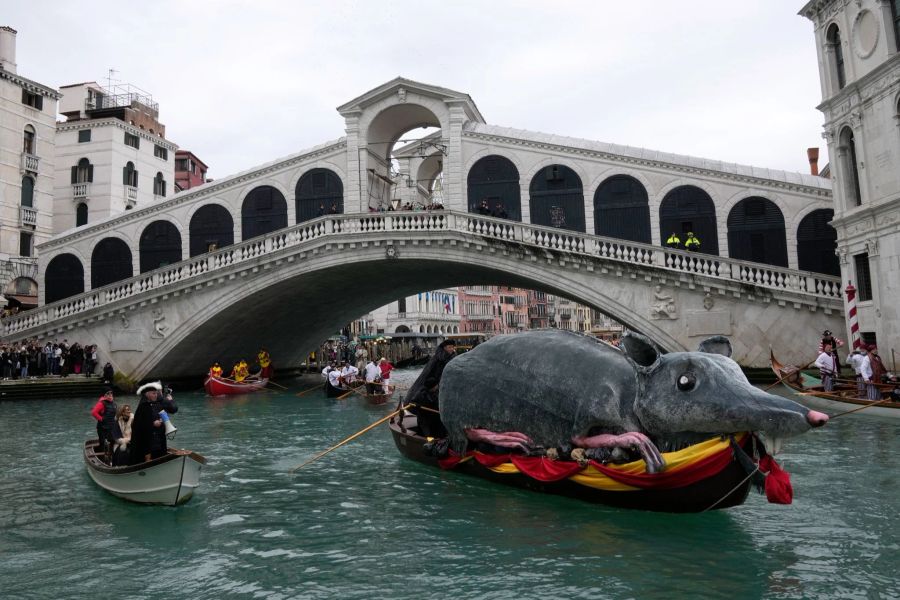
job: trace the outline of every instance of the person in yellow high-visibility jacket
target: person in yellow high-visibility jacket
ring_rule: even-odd
[[[691,232],[687,233],[687,238],[685,242],[685,249],[689,251],[699,251],[701,244],[699,239]]]
[[[233,380],[237,382],[243,381],[248,375],[248,371],[246,361],[242,360],[235,364],[230,375]]]
[[[681,249],[681,241],[678,235],[673,231],[666,241],[666,247],[674,249]]]
[[[260,367],[260,378],[271,378],[273,369],[271,363],[271,357],[265,348],[261,348],[257,356]]]
[[[211,376],[218,378],[222,376],[223,371],[221,367],[217,361],[211,368],[209,372]]]

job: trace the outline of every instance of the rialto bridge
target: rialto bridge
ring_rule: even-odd
[[[593,306],[673,351],[692,347],[712,333],[732,336],[738,361],[748,366],[765,366],[770,347],[798,348],[798,340],[809,340],[809,352],[785,358],[807,362],[822,329],[842,330],[841,299],[834,248],[829,181],[824,179],[487,125],[469,95],[398,78],[338,108],[347,123],[344,137],[103,221],[64,232],[39,247],[40,307],[4,322],[5,338],[67,339],[97,344],[118,370],[135,377],[195,375],[204,372],[211,360],[232,360],[266,346],[282,365],[296,365],[308,351],[344,323],[388,301],[423,290],[459,285],[500,284],[549,291]],[[702,254],[663,249],[659,244],[672,232],[693,231],[702,241]],[[444,210],[377,211],[389,207],[433,202],[439,188]],[[419,141],[394,148],[407,132],[423,127],[437,128]],[[496,216],[478,214],[485,203]]]

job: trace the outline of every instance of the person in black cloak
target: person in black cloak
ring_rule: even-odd
[[[419,376],[411,387],[407,396],[407,402],[417,405],[411,410],[417,417],[420,432],[427,437],[442,438],[446,437],[447,433],[438,413],[433,411],[439,411],[438,387],[445,367],[456,354],[455,342],[451,340],[444,340],[439,346]],[[423,410],[418,407],[423,407],[432,410]]]
[[[139,404],[133,418],[130,457],[130,465],[142,463],[165,455],[167,451],[166,437],[164,423],[159,413],[164,410],[170,415],[176,413],[178,409],[168,388],[163,398],[163,385],[158,381],[143,385],[136,391],[140,398]]]

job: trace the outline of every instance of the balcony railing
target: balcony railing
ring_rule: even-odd
[[[126,185],[124,191],[124,196],[125,202],[127,207],[132,207],[137,204],[138,192],[138,188],[134,186],[130,186]]]
[[[23,172],[28,172],[36,174],[39,172],[39,168],[40,158],[37,156],[23,152],[21,156],[21,168]]]
[[[76,183],[72,184],[73,194],[73,199],[85,199],[89,197],[90,189],[90,183]]]
[[[20,226],[36,227],[37,223],[37,217],[38,211],[31,207],[20,206]]]
[[[492,320],[495,318],[494,315],[479,315],[467,315],[463,318],[470,321],[479,321]]]

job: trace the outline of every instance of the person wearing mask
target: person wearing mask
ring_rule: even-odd
[[[144,384],[138,389],[137,393],[140,398],[138,407],[134,414],[134,419],[132,425],[131,447],[129,464],[139,464],[163,456],[167,454],[167,446],[164,421],[159,412],[165,410],[168,415],[175,414],[178,410],[169,389],[163,396],[163,387],[160,381]]]
[[[112,461],[112,465],[116,466],[128,465],[128,448],[131,440],[133,416],[130,405],[126,404],[119,408],[116,414],[116,425],[114,433],[115,443],[113,450]]]

